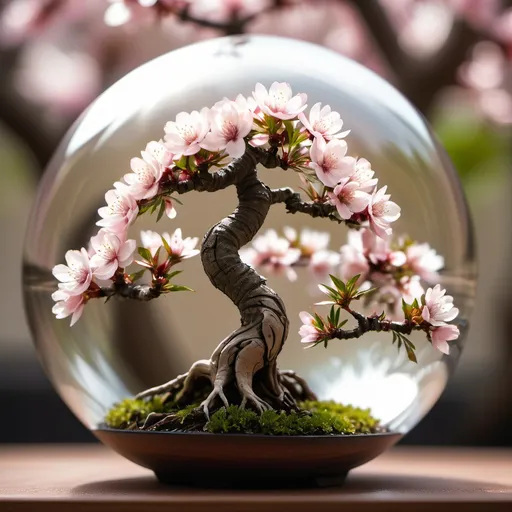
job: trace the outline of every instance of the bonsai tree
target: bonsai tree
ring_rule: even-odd
[[[200,253],[203,267],[213,286],[229,297],[239,310],[242,324],[222,341],[208,359],[196,361],[187,372],[162,385],[139,393],[138,398],[148,400],[156,395],[186,406],[202,400],[194,412],[208,418],[212,412],[233,404],[260,414],[267,410],[297,411],[301,402],[315,398],[307,383],[292,371],[279,371],[277,359],[288,336],[289,322],[284,303],[257,271],[284,272],[294,280],[294,266],[308,266],[318,275],[331,278],[329,284],[319,286],[329,299],[319,304],[331,306],[327,316],[302,312],[300,334],[306,346],[327,345],[332,340],[357,338],[370,331],[390,331],[392,341],[405,348],[409,359],[416,361],[415,348],[407,336],[413,331],[423,331],[430,342],[445,354],[449,351],[448,341],[458,338],[458,327],[447,323],[459,314],[452,300],[439,285],[424,290],[423,282],[433,284],[444,261],[427,243],[420,244],[403,237],[393,239],[391,224],[400,217],[400,207],[391,201],[385,185],[381,187],[367,159],[348,156],[341,115],[317,102],[306,115],[306,94],[293,94],[289,84],[274,82],[268,90],[258,83],[251,97],[237,96],[236,100],[223,99],[210,108],[177,115],[175,120],[166,123],[164,140],[149,142],[140,157],[131,159],[131,170],[105,194],[106,205],[98,210],[100,231],[90,239],[90,247],[66,252],[66,265],[55,265],[53,272],[60,285],[53,295],[56,318],[72,316],[71,326],[78,320],[86,304],[93,299],[118,297],[146,302],[169,293],[190,289],[175,282],[177,264]],[[150,213],[175,219],[177,197],[192,192],[211,193],[230,187],[235,188],[239,206],[206,233],[199,251],[195,247],[198,239],[184,238],[179,228],[171,235],[142,231],[140,248],[127,232],[139,216]],[[337,253],[327,250],[328,236],[307,230],[299,234],[287,227],[284,238],[273,231],[257,236],[273,204],[283,207],[291,214],[300,213],[344,224],[350,229],[348,243]],[[290,188],[271,189],[258,178],[258,166],[296,171],[302,179],[305,198]],[[363,301],[375,310],[369,317],[352,308],[354,301]],[[342,311],[355,320],[355,326],[346,330]],[[147,420],[145,426],[166,420],[166,413]],[[140,270],[130,273],[126,269],[134,261]]]

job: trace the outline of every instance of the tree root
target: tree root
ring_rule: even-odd
[[[183,405],[193,403],[193,397],[203,396],[207,395],[196,410],[197,424],[204,423],[204,419],[208,420],[211,413],[223,406],[227,407],[231,404],[237,403],[241,408],[249,407],[260,413],[266,410],[272,409],[289,411],[298,409],[297,402],[311,400],[318,400],[304,379],[297,375],[294,371],[288,370],[281,371],[276,369],[277,382],[269,383],[264,370],[261,375],[256,374],[255,383],[258,393],[249,384],[242,388],[238,387],[234,379],[226,379],[222,376],[231,372],[215,372],[215,366],[211,360],[200,360],[193,364],[189,371],[162,385],[148,389],[138,394],[135,398],[140,399],[150,398],[156,396],[165,396],[164,401],[173,401]],[[163,426],[175,423],[177,430],[180,425],[180,421],[176,414],[156,413],[151,413],[146,419],[142,429],[147,430],[157,430]],[[210,393],[204,384],[206,378],[210,383]],[[272,370],[269,374],[273,376]]]

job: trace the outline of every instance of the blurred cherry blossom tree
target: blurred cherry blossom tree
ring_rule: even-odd
[[[427,116],[447,88],[462,103],[478,108],[478,116],[497,125],[510,125],[512,121],[512,87],[510,81],[512,54],[512,8],[506,0],[376,0],[361,2],[350,0],[109,0],[11,0],[0,3],[0,65],[3,72],[0,119],[31,146],[41,164],[45,163],[64,129],[104,88],[141,63],[162,53],[197,40],[226,34],[265,33],[296,37],[327,46],[368,66],[394,83]],[[42,141],[41,125],[48,128]]]

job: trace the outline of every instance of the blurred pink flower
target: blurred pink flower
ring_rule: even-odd
[[[67,51],[62,50],[52,43],[40,40],[25,47],[21,56],[19,67],[15,73],[15,83],[21,94],[31,101],[49,108],[51,112],[64,116],[75,115],[88,105],[101,90],[102,84],[101,72],[97,61],[85,52]]]
[[[191,15],[199,19],[203,19],[222,23],[229,21],[234,17],[241,19],[256,14],[264,10],[272,4],[272,0],[189,0],[190,10]]]
[[[444,258],[438,254],[436,252],[428,243],[414,243],[407,246],[405,252],[408,266],[419,276],[429,282],[434,282],[438,277],[438,271],[444,267]]]
[[[348,243],[342,246],[340,252],[341,257],[340,270],[341,279],[348,280],[359,273],[360,276],[359,283],[365,281],[370,270],[369,263],[364,251],[363,243],[362,230],[358,231],[350,230],[348,234]]]

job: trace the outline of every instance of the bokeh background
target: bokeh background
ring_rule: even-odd
[[[62,136],[83,109],[102,91],[133,68],[158,55],[198,40],[229,34],[262,33],[299,38],[329,47],[366,65],[395,84],[429,120],[456,165],[472,211],[480,270],[477,299],[470,335],[456,374],[435,408],[402,443],[512,446],[512,341],[508,327],[512,310],[511,226],[512,212],[511,132],[512,128],[512,1],[498,0],[87,0],[0,0],[0,235],[1,251],[0,280],[0,404],[6,415],[0,425],[0,442],[49,442],[94,441],[93,437],[71,414],[52,389],[37,361],[23,311],[21,287],[21,254],[26,223],[41,174]]]

